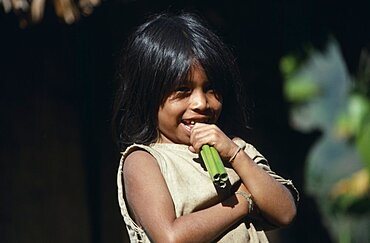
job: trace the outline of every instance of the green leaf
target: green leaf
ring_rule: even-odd
[[[368,99],[364,96],[356,93],[350,96],[348,104],[348,108],[349,116],[351,123],[352,129],[358,137],[359,136],[360,136],[362,132],[362,127],[367,125],[366,123],[370,122],[369,116],[370,114],[370,103]]]
[[[298,63],[296,59],[293,55],[289,55],[284,57],[280,60],[280,69],[281,71],[286,77],[292,74],[297,69]]]
[[[356,147],[360,155],[362,161],[364,165],[367,169],[370,175],[370,123],[368,123],[360,130],[362,131],[359,135],[356,140]]]
[[[284,91],[286,96],[291,103],[291,117],[292,125],[297,129],[303,132],[309,132],[318,129],[324,132],[328,132],[332,130],[335,122],[339,113],[345,109],[348,96],[351,88],[349,76],[344,60],[341,54],[339,46],[336,41],[332,40],[324,52],[315,51],[310,54],[309,58],[305,63],[301,64],[299,68],[285,80],[284,87]]]
[[[308,101],[312,98],[319,95],[320,91],[319,87],[316,83],[311,80],[307,78],[301,77],[295,77],[297,78],[292,78],[287,80],[284,86],[284,94],[288,101],[293,102],[303,102]]]

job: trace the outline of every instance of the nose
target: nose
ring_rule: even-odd
[[[194,90],[190,98],[190,108],[195,111],[203,111],[207,109],[208,109],[209,103],[208,105],[208,100],[206,94],[203,90]]]

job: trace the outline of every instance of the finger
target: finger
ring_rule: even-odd
[[[188,148],[191,152],[196,153],[196,151],[193,146],[189,146]]]
[[[191,138],[196,139],[201,137],[212,136],[217,135],[215,134],[220,134],[223,132],[214,125],[204,124],[195,124],[197,125],[193,127],[191,131]]]
[[[195,151],[198,152],[202,149],[200,148],[205,144],[209,144],[207,145],[213,146],[216,144],[217,138],[218,137],[213,134],[208,133],[210,132],[199,132],[195,134],[194,133],[190,140],[190,142]]]

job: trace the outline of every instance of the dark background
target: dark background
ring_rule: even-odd
[[[268,158],[273,169],[282,175],[293,180],[302,195],[296,220],[290,227],[269,233],[272,242],[332,242],[321,219],[314,201],[303,192],[303,174],[305,158],[311,146],[319,136],[319,132],[304,135],[289,128],[288,106],[282,95],[282,80],[278,65],[281,57],[291,52],[300,53],[305,44],[310,43],[316,48],[323,49],[330,35],[338,40],[349,69],[352,73],[356,72],[360,51],[370,41],[369,1],[257,1],[138,1],[110,0],[104,2],[88,17],[83,17],[75,24],[67,25],[56,18],[52,8],[48,7],[43,22],[20,30],[16,16],[12,14],[0,14],[0,222],[0,242],[126,242],[127,238],[118,205],[116,191],[116,173],[119,157],[119,152],[112,141],[110,123],[114,90],[114,70],[120,48],[130,31],[152,13],[165,10],[194,10],[202,15],[234,51],[237,57],[250,97],[254,102],[251,123],[252,128],[249,140]]]

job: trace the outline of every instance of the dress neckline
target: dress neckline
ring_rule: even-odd
[[[187,148],[190,146],[183,144],[167,143],[153,143],[148,146],[152,147],[163,148],[179,150],[192,152]]]

